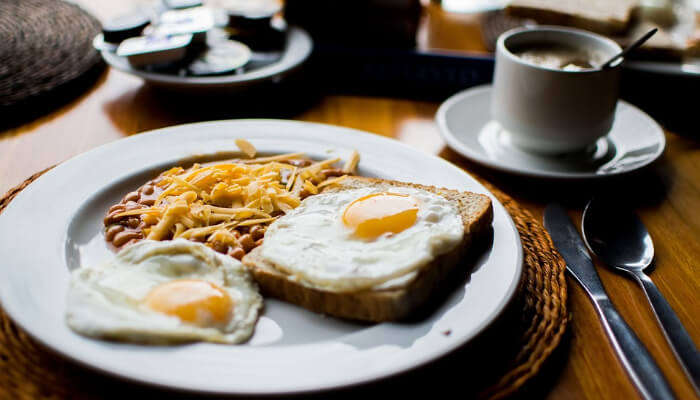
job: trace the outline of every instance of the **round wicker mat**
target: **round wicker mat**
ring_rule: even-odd
[[[101,57],[92,45],[92,40],[101,30],[99,22],[76,5],[60,0],[1,0],[0,5],[0,81],[0,107],[21,104],[55,89],[79,77],[101,62]]]
[[[566,330],[569,317],[566,306],[567,288],[564,274],[565,264],[553,247],[550,237],[530,212],[522,208],[511,198],[486,182],[482,182],[498,199],[511,215],[520,234],[524,253],[524,274],[516,298],[509,308],[515,308],[508,315],[520,315],[507,329],[515,332],[516,342],[511,347],[515,349],[508,357],[507,367],[499,377],[494,378],[489,386],[477,395],[481,398],[500,399],[516,393],[539,372],[543,364],[559,344]],[[53,398],[89,399],[103,397],[122,397],[126,389],[129,394],[143,393],[146,389],[139,387],[135,390],[119,386],[117,381],[101,376],[61,359],[42,348],[12,322],[0,308],[0,398],[22,399]],[[42,171],[32,176],[0,198],[0,213],[19,192],[46,171]]]

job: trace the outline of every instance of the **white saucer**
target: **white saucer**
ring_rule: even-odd
[[[534,154],[520,149],[510,143],[510,134],[501,128],[499,124],[490,118],[491,85],[470,88],[452,96],[441,105],[436,115],[436,119],[442,136],[450,148],[472,161],[500,171],[532,177],[550,178],[583,179],[599,178],[619,175],[635,171],[648,165],[660,157],[665,147],[665,139],[663,130],[650,116],[625,101],[618,101],[615,121],[610,133],[588,149],[579,153],[553,156]]]

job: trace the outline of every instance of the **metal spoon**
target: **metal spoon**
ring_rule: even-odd
[[[589,202],[584,211],[582,225],[584,239],[589,249],[608,265],[631,275],[642,287],[661,326],[667,340],[698,394],[700,394],[700,353],[673,310],[649,277],[643,271],[650,266],[654,257],[654,249],[652,239],[641,220],[632,212],[599,200],[594,199]]]
[[[600,69],[606,69],[610,68],[615,61],[623,57],[631,51],[639,47],[655,34],[658,30],[658,28],[653,28],[641,37],[617,54],[601,65]]]

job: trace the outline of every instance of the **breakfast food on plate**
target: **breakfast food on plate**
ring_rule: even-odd
[[[531,18],[542,24],[561,25],[571,26],[604,34],[617,34],[624,33],[630,26],[634,10],[638,5],[638,0],[617,0],[613,1],[605,0],[512,0],[505,10],[511,15],[526,18]]]
[[[259,156],[254,146],[241,138],[235,143],[246,158],[189,167],[173,167],[125,197],[120,203],[111,207],[104,221],[106,240],[123,252],[135,252],[138,244],[172,240],[182,246],[189,241],[243,261],[265,293],[321,313],[357,320],[382,321],[402,319],[428,300],[452,270],[456,269],[473,240],[487,231],[492,219],[491,199],[483,195],[401,182],[354,176],[360,156],[355,150],[341,167],[339,158],[315,161],[299,153]]]
[[[145,241],[130,246],[117,254],[112,260],[97,266],[84,266],[72,272],[68,294],[66,322],[74,331],[89,336],[122,341],[150,343],[166,343],[196,341],[239,343],[248,339],[253,332],[263,301],[250,274],[238,260],[218,253],[201,244],[182,239],[167,242]]]
[[[240,259],[248,252],[262,243],[266,227],[278,217],[297,207],[303,199],[348,174],[353,174],[360,158],[356,151],[341,167],[339,158],[315,161],[300,153],[295,153],[219,162],[205,165],[196,164],[188,168],[174,167],[164,172],[135,191],[127,194],[120,203],[112,206],[104,220],[106,240],[117,248],[143,239],[166,240],[182,238],[203,243],[217,251]],[[256,151],[249,143],[238,140],[238,145],[245,154],[255,155]]]
[[[490,199],[483,195],[401,182],[361,177],[348,177],[325,187],[320,194],[307,198],[296,208],[272,223],[267,229],[264,242],[244,257],[243,263],[250,267],[263,292],[315,311],[346,318],[373,321],[397,320],[406,316],[426,301],[451,271],[457,267],[474,238],[483,234],[491,224],[492,212]]]

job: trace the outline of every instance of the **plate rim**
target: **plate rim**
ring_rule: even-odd
[[[574,172],[539,171],[523,171],[500,163],[489,157],[485,157],[460,141],[448,126],[446,113],[453,107],[468,97],[475,97],[481,94],[492,90],[492,84],[485,84],[472,87],[458,92],[451,96],[442,103],[434,116],[441,136],[452,150],[464,157],[482,166],[504,173],[531,178],[562,180],[574,180],[578,181],[607,179],[632,173],[643,169],[655,163],[662,155],[666,147],[666,141],[663,128],[649,115],[634,105],[619,98],[618,104],[623,104],[654,124],[660,133],[659,148],[649,160],[635,168],[603,174],[597,174],[593,172],[578,173]]]
[[[291,55],[289,60],[285,60],[285,55],[290,53],[284,51],[281,59],[274,63],[253,71],[237,75],[227,74],[223,75],[182,77],[174,75],[154,72],[142,71],[132,67],[127,62],[124,66],[114,61],[117,56],[106,49],[100,50],[103,60],[110,66],[120,71],[139,78],[155,85],[180,87],[193,89],[197,88],[230,87],[241,86],[271,79],[288,73],[300,67],[311,55],[314,45],[313,40],[307,31],[297,26],[289,26],[286,34],[288,45],[295,40],[302,48],[303,52],[298,55]]]
[[[501,208],[506,218],[507,223],[514,236],[516,250],[513,280],[493,312],[476,326],[471,333],[452,344],[441,349],[415,358],[412,365],[398,368],[395,366],[389,371],[369,377],[347,381],[341,384],[319,384],[312,388],[293,388],[282,391],[271,391],[261,390],[247,391],[241,390],[235,391],[218,388],[185,387],[136,377],[120,371],[115,371],[104,365],[86,360],[72,353],[75,349],[63,349],[53,346],[24,321],[22,317],[16,318],[20,310],[7,308],[4,293],[0,290],[0,303],[8,317],[43,348],[72,362],[102,374],[127,381],[177,392],[188,393],[231,395],[282,395],[312,393],[359,386],[400,375],[431,363],[465,345],[489,327],[496,319],[502,315],[513,300],[523,276],[524,268],[524,258],[521,239],[514,221],[503,205],[495,195],[467,172],[444,159],[428,153],[424,153],[404,143],[379,135],[355,129],[327,124],[292,120],[270,119],[233,119],[201,122],[177,125],[153,130],[103,144],[83,153],[77,155],[63,162],[33,182],[50,179],[53,174],[64,168],[69,168],[72,161],[83,157],[94,151],[105,149],[123,142],[139,141],[141,137],[167,134],[170,130],[181,130],[197,126],[236,123],[268,123],[291,124],[299,126],[312,125],[320,128],[347,132],[394,146],[399,146],[421,157],[432,158],[459,174],[467,177],[489,196],[496,206]],[[7,207],[12,208],[12,204],[22,200],[26,192],[22,191]],[[3,212],[0,216],[0,221],[5,220]],[[0,274],[4,274],[6,269],[0,268]],[[76,210],[83,204],[76,205]]]

